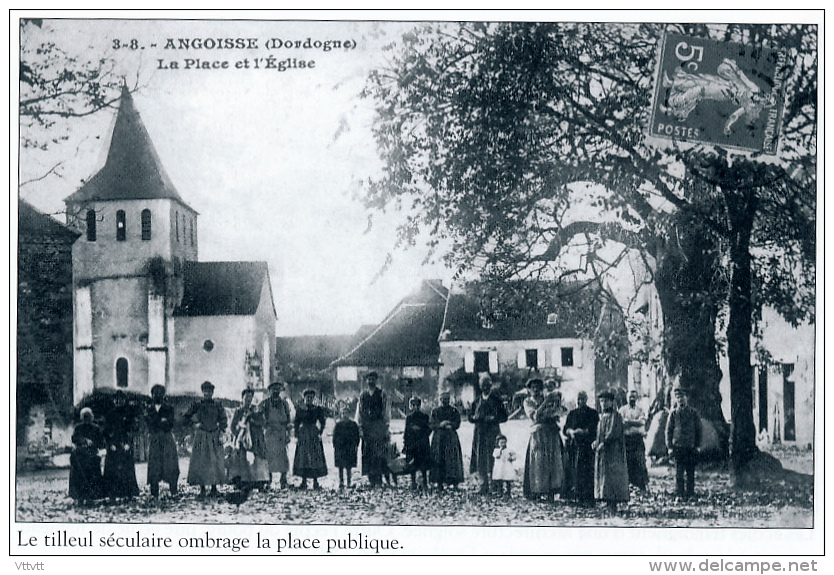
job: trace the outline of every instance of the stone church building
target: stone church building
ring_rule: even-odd
[[[264,388],[268,384],[275,347],[276,315],[266,262],[198,262],[198,213],[184,201],[168,177],[127,89],[123,89],[104,167],[65,200],[68,225],[82,234],[72,247],[74,388],[73,399],[76,405],[95,390],[106,388],[147,394],[154,384],[164,384],[171,395],[198,395],[202,381],[214,382],[216,398],[238,399],[244,387]]]

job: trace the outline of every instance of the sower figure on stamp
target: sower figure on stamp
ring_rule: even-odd
[[[620,407],[619,412],[623,420],[624,430],[624,435],[629,482],[641,491],[645,491],[648,486],[648,475],[645,458],[645,447],[644,443],[646,419],[645,412],[637,402],[638,392],[633,389],[628,394],[627,404]]]
[[[702,431],[700,417],[696,410],[688,404],[690,391],[677,386],[674,391],[676,399],[676,405],[669,415],[665,432],[666,443],[671,457],[675,459],[676,467],[676,496],[684,498],[694,498],[695,469]]]
[[[168,484],[172,496],[176,496],[178,492],[177,484],[180,472],[179,467],[176,441],[172,432],[175,420],[175,415],[173,407],[165,401],[165,387],[157,383],[151,389],[152,405],[147,409],[145,418],[149,434],[147,481],[153,498],[159,497],[159,484],[161,480]]]
[[[488,374],[484,374],[479,381],[480,391],[473,403],[469,417],[469,421],[475,424],[470,465],[470,473],[477,473],[480,481],[480,493],[485,494],[489,493],[490,480],[494,463],[493,456],[497,436],[501,433],[500,424],[508,421],[508,413],[498,393],[492,390],[492,380]]]
[[[224,407],[219,401],[213,400],[214,385],[207,380],[201,386],[202,400],[193,404],[183,417],[186,421],[194,425],[194,434],[187,481],[191,485],[200,485],[200,498],[206,497],[206,487],[211,486],[210,496],[218,496],[217,485],[224,483],[225,475],[224,457],[221,440],[221,435],[227,426],[227,419]]]
[[[367,476],[371,487],[381,486],[383,474],[389,473],[388,466],[389,422],[387,395],[377,387],[378,374],[373,370],[365,376],[367,388],[360,396],[357,411],[357,422],[359,426],[362,439],[361,457],[362,461],[362,473]]]

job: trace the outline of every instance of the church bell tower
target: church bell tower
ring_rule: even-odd
[[[127,88],[123,88],[119,108],[111,133],[108,153],[104,166],[74,193],[65,199],[67,223],[82,234],[73,246],[74,400],[76,404],[96,389],[108,388],[147,394],[154,384],[168,385],[173,349],[174,325],[172,311],[182,297],[182,271],[184,262],[198,260],[197,212],[183,201],[164,169]]]

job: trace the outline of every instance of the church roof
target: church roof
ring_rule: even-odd
[[[254,315],[259,305],[264,282],[269,282],[267,262],[234,262],[185,262],[183,272],[184,287],[183,296],[179,306],[174,311],[175,316]]]
[[[167,174],[158,156],[148,133],[135,106],[131,95],[127,88],[123,86],[120,105],[113,129],[108,154],[104,167],[76,191],[65,199],[66,203],[100,200],[170,199],[184,203]]]

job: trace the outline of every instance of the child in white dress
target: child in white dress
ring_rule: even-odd
[[[516,457],[515,453],[508,449],[506,436],[499,434],[496,438],[496,446],[493,452],[493,456],[494,462],[492,476],[494,491],[505,499],[509,499],[511,495],[511,487],[513,482],[516,478],[516,471],[514,464]]]

